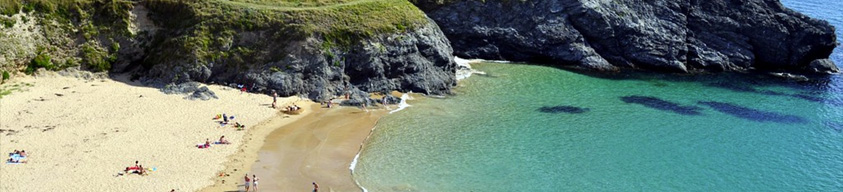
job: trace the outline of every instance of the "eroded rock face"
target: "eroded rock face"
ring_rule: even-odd
[[[488,0],[484,2],[472,0],[456,0],[443,3],[437,0],[418,0],[414,2],[440,25],[445,34],[452,42],[456,55],[461,57],[534,62],[599,70],[616,70],[620,68],[631,68],[673,72],[740,71],[754,69],[814,73],[827,73],[833,70],[826,61],[820,60],[828,57],[836,44],[834,28],[826,22],[811,18],[786,8],[776,0],[752,0],[738,1],[716,0],[659,0],[647,1],[625,0]]]
[[[365,39],[345,47],[325,48],[321,39],[316,36],[309,37],[299,41],[285,41],[273,42],[274,33],[269,31],[240,32],[232,37],[232,47],[255,47],[260,53],[255,61],[237,62],[226,60],[204,64],[194,64],[195,59],[187,57],[180,60],[170,60],[165,64],[160,64],[138,72],[148,83],[165,82],[184,82],[195,81],[222,84],[243,84],[249,91],[268,93],[275,89],[281,96],[298,95],[323,102],[333,96],[343,95],[347,92],[359,93],[372,92],[389,92],[393,90],[431,94],[445,94],[456,84],[455,74],[456,68],[449,42],[432,20],[423,26],[403,33],[383,34]]]

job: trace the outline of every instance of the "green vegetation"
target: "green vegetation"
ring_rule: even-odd
[[[142,1],[128,0],[0,0],[0,15],[13,15],[20,12],[30,13],[26,20],[31,20],[43,27],[48,39],[73,39],[63,36],[82,37],[80,41],[51,41],[46,46],[48,51],[41,51],[28,63],[17,63],[26,66],[26,72],[30,73],[39,68],[55,70],[78,65],[93,71],[109,71],[118,58],[121,45],[117,43],[137,37],[150,55],[139,62],[146,68],[156,65],[204,65],[210,63],[223,63],[236,69],[247,69],[256,64],[279,60],[290,54],[287,47],[310,38],[316,38],[334,66],[339,66],[343,60],[342,55],[353,46],[360,45],[360,41],[386,34],[403,33],[425,25],[429,22],[423,12],[406,0],[146,0]],[[143,5],[149,12],[149,17],[160,30],[151,37],[145,33],[133,34],[129,32],[130,20],[130,10],[137,5]],[[293,69],[290,65],[269,68],[273,72]],[[1,26],[15,26],[14,20],[0,19]],[[79,57],[63,58],[52,58],[61,55],[74,55]],[[69,50],[74,52],[69,53],[56,50]]]
[[[2,23],[3,27],[8,28],[9,28],[13,27],[16,23],[16,21],[14,19],[10,18],[4,18],[0,17],[0,23]]]
[[[2,74],[2,81],[0,82],[4,82],[10,78],[10,73],[9,75],[8,71],[3,71]]]
[[[83,54],[82,59],[92,71],[97,72],[107,71],[111,68],[111,64],[116,60],[116,55],[109,56],[104,50],[98,49],[99,48],[90,44],[84,44],[82,50]]]
[[[54,69],[55,66],[53,64],[50,56],[42,51],[39,51],[38,55],[30,61],[30,63],[24,71],[28,74],[32,74],[36,70],[39,68],[44,68],[48,70]]]
[[[21,84],[17,84],[2,86],[0,86],[0,99],[1,99],[5,96],[10,94],[14,91],[20,91],[21,89],[25,87],[30,87],[34,85],[27,83],[19,83]]]
[[[204,58],[213,60],[228,58],[245,61],[246,55],[237,56],[241,53],[254,54],[254,52],[234,48],[227,54],[222,54],[217,48],[227,43],[226,39],[234,35],[236,31],[268,31],[274,33],[272,42],[288,42],[292,40],[302,40],[312,34],[324,40],[323,48],[344,48],[357,43],[361,40],[379,34],[405,32],[428,22],[423,13],[410,3],[404,0],[196,0],[188,1],[166,0],[148,0],[145,5],[153,12],[172,15],[172,17],[155,19],[162,25],[173,28],[188,28],[194,30],[181,38],[175,39],[169,43],[180,45],[183,51],[195,54],[197,58]],[[268,45],[257,45],[263,47]]]

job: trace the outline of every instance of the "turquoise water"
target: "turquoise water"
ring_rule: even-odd
[[[461,82],[454,95],[443,98],[418,98],[410,101],[411,107],[383,118],[364,147],[353,176],[368,191],[839,191],[843,187],[843,78],[837,76],[805,83],[789,82],[762,76],[710,75],[687,76],[648,74],[634,74],[621,77],[601,78],[547,67],[512,64],[485,63],[473,66],[488,75],[476,75]],[[825,2],[819,7],[803,5],[812,1],[786,1],[785,5],[796,8],[843,10],[843,6]],[[832,59],[842,64],[839,48]],[[838,18],[834,24],[843,29],[839,16],[825,16]],[[831,12],[826,11],[806,11],[810,15]]]

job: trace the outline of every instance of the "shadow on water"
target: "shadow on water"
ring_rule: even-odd
[[[843,122],[837,122],[829,121],[825,121],[824,124],[829,128],[836,130],[838,132],[843,132]]]
[[[701,115],[700,110],[702,108],[695,106],[683,106],[677,103],[672,102],[664,100],[659,98],[647,96],[628,96],[620,97],[620,99],[626,103],[631,103],[643,105],[643,106],[659,110],[672,112],[683,115]]]
[[[561,106],[544,106],[536,110],[540,111],[538,112],[546,113],[550,113],[554,114],[561,113],[578,114],[583,113],[590,111],[590,109],[588,108],[584,108],[572,106],[559,105]]]
[[[843,103],[828,101],[825,98],[809,95],[807,93],[797,94],[789,94],[787,93],[768,90],[761,90],[754,88],[749,85],[737,84],[733,82],[711,82],[704,84],[707,86],[720,88],[729,90],[737,92],[751,93],[769,96],[783,96],[800,99],[812,102],[821,103],[838,106],[843,106]]]
[[[733,84],[737,84],[748,85],[757,87],[770,86],[774,86],[783,87],[809,94],[819,94],[831,91],[836,93],[835,87],[843,86],[840,75],[805,75],[810,79],[807,81],[798,81],[774,76],[767,72],[763,71],[741,72],[729,72],[694,74],[686,74],[664,73],[648,71],[626,70],[615,72],[599,72],[568,67],[556,67],[568,71],[596,78],[621,81],[624,80],[635,80],[650,81],[652,86],[663,87],[668,84],[653,82],[653,80],[676,82],[701,82],[706,85],[716,85],[720,82],[727,82]]]
[[[758,122],[771,122],[791,124],[804,123],[808,121],[803,118],[798,116],[758,110],[745,107],[730,103],[710,101],[699,101],[698,104],[707,106],[717,111],[734,116],[740,118]]]

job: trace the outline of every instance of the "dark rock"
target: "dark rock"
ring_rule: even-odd
[[[840,71],[839,69],[831,60],[827,59],[816,59],[811,62],[808,66],[808,71],[816,73],[824,74],[828,74],[839,73]]]
[[[762,122],[771,122],[791,124],[804,123],[808,121],[803,118],[798,116],[758,110],[745,107],[734,104],[722,102],[706,101],[701,101],[697,103],[699,104],[708,106],[717,111],[731,115],[736,117],[753,121]]]
[[[384,99],[386,104],[388,105],[392,105],[401,103],[402,99],[400,97],[396,97],[391,95],[387,95],[382,99]],[[381,103],[384,103],[384,101],[381,101]]]
[[[196,82],[187,82],[178,84],[171,83],[164,86],[159,90],[167,94],[189,94],[184,99],[195,100],[203,100],[218,99],[214,92],[210,90],[207,86],[200,86],[200,84]]]
[[[166,85],[162,88],[160,90],[165,93],[168,94],[189,94],[199,90],[199,88],[200,84],[196,82],[184,82],[186,83],[174,84],[176,83],[171,83]]]
[[[564,113],[575,114],[584,113],[590,111],[590,109],[588,108],[584,108],[572,106],[566,106],[562,105],[564,106],[545,106],[538,109],[539,112],[548,113]]]
[[[672,72],[741,71],[757,69],[766,70],[800,72],[823,72],[836,71],[827,59],[836,45],[835,29],[825,21],[814,19],[786,8],[776,0],[747,0],[743,1],[711,0],[702,1],[688,0],[659,0],[649,1],[627,0],[601,1],[569,0],[532,0],[528,1],[494,0],[479,1],[473,0],[415,0],[414,2],[442,27],[443,32],[451,40],[457,57],[534,62],[560,66],[592,69],[600,71],[630,68]]]
[[[364,91],[357,89],[356,89],[352,91],[351,92],[349,99],[347,100],[342,101],[341,105],[352,106],[361,106],[366,103],[366,106],[372,106],[373,103],[377,103],[378,102],[370,98],[368,93]]]
[[[789,73],[769,73],[772,75],[776,77],[777,77],[789,80],[798,81],[809,81],[809,80],[806,76],[802,75],[798,75]]]
[[[189,96],[185,97],[185,99],[194,100],[198,100],[196,99],[202,100],[219,99],[215,94],[215,93],[207,88],[207,86],[202,86],[195,91],[191,94]]]
[[[301,40],[277,38],[286,36],[272,32],[251,32],[245,31],[234,34],[232,47],[255,47],[260,55],[240,60],[220,60],[209,63],[194,63],[200,59],[190,58],[190,54],[180,60],[168,60],[144,70],[137,71],[141,76],[166,83],[194,81],[205,82],[226,82],[246,85],[249,91],[266,93],[270,90],[277,90],[278,96],[292,96],[297,95],[317,101],[325,101],[334,96],[341,95],[350,90],[357,90],[365,92],[389,92],[393,90],[431,94],[446,94],[456,83],[455,75],[456,67],[449,42],[431,19],[425,24],[407,32],[381,34],[371,37],[358,39],[347,45],[331,47],[325,47],[324,39],[317,34],[306,37]],[[358,98],[348,103],[361,104],[363,99]],[[283,42],[263,43],[276,39]],[[227,58],[240,58],[233,55]]]
[[[664,100],[659,98],[647,96],[625,96],[620,99],[626,103],[630,103],[639,104],[649,108],[665,111],[673,112],[677,114],[686,115],[700,115],[702,114],[698,111],[702,109],[695,106],[684,106],[677,103],[672,102]]]

